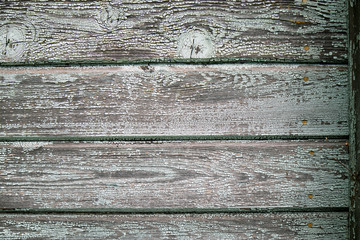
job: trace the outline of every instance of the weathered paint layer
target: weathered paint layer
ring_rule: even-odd
[[[313,239],[318,240],[339,239],[346,239],[347,229],[347,212],[338,213],[285,213],[263,214],[210,214],[150,215],[90,215],[86,214],[72,215],[0,215],[0,237],[8,239],[37,239],[41,238],[62,239],[68,238],[75,239],[217,239],[285,239]]]
[[[0,163],[2,195],[0,202],[0,208],[168,208],[206,208],[289,207],[348,207],[348,156],[345,141],[332,141],[246,141],[160,142],[145,143],[133,142],[100,142],[78,143],[55,142],[37,143],[1,143]]]
[[[17,62],[66,60],[65,61],[97,59],[107,61],[114,59],[142,59],[207,58],[211,57],[228,58],[271,59],[334,61],[345,62],[347,58],[346,39],[346,16],[347,12],[345,0],[328,1],[324,0],[302,2],[298,0],[248,1],[150,1],[136,0],[117,1],[1,1],[0,6],[0,62]]]
[[[148,136],[152,135],[171,136],[198,135],[293,135],[332,136],[348,134],[348,86],[346,66],[294,65],[234,64],[230,65],[169,65],[143,66],[64,68],[18,68],[0,69],[0,136],[132,136]]]

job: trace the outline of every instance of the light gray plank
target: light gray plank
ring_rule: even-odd
[[[347,16],[346,0],[329,1],[325,0],[311,1],[296,0],[254,1],[161,1],[126,0],[128,1],[0,1],[0,62],[18,62],[62,60],[92,60],[129,59],[218,58],[276,59],[319,61],[346,61],[347,57],[346,45],[347,35],[346,15]]]
[[[313,135],[321,136],[348,135],[348,95],[347,66],[291,65],[232,64],[234,65],[208,65],[140,66],[69,68],[18,68],[0,69],[0,136],[105,136],[194,135]]]
[[[0,168],[1,191],[0,208],[156,208],[206,208],[289,207],[347,207],[349,203],[348,174],[348,156],[345,141],[246,141],[162,142],[145,143],[133,142],[94,142],[88,143],[44,142],[23,142],[1,143]]]
[[[325,239],[347,239],[347,213],[285,213],[263,214],[204,214],[196,215],[192,214],[170,215],[57,215],[0,215],[0,237],[7,239],[102,239],[228,239]]]

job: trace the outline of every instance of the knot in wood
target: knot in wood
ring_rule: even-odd
[[[101,27],[112,30],[118,28],[119,26],[126,18],[124,10],[120,7],[107,6],[100,10],[98,14],[98,22]]]
[[[183,58],[210,58],[215,56],[215,51],[213,42],[211,36],[208,32],[200,30],[192,30],[183,34],[179,37],[178,44],[178,55]]]
[[[24,53],[26,45],[25,44],[25,34],[23,30],[20,26],[9,24],[7,24],[0,27],[0,59],[5,60],[17,60],[22,57],[23,53]]]

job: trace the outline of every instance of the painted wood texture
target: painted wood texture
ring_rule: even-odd
[[[349,0],[349,71],[350,93],[350,167],[352,172],[351,185],[351,195],[350,224],[350,238],[355,240],[360,238],[360,5],[359,1]]]
[[[344,141],[242,141],[166,142],[141,143],[135,142],[91,142],[87,143],[47,142],[21,142],[1,143],[0,167],[1,193],[0,208],[167,208],[211,208],[282,207],[348,207],[348,155]]]
[[[63,60],[68,61],[81,60],[152,59],[230,58],[306,60],[311,61],[346,62],[347,56],[346,42],[347,36],[347,13],[346,0],[330,1],[326,0],[310,1],[298,0],[248,1],[157,1],[127,0],[129,1],[0,1],[0,62],[19,62]]]
[[[348,71],[346,66],[293,65],[232,64],[234,65],[207,65],[143,66],[64,68],[0,68],[0,136],[105,136],[198,135],[304,135],[332,136],[348,134]]]
[[[267,214],[209,214],[161,215],[124,215],[0,215],[0,237],[7,239],[69,239],[187,239],[301,239],[347,239],[347,213],[289,213]]]

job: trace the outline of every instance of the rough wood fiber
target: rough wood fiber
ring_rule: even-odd
[[[248,1],[153,1],[127,0],[129,1],[0,1],[0,62],[18,62],[63,60],[67,61],[97,59],[95,60],[128,59],[222,58],[278,59],[341,62],[345,62],[347,58],[346,43],[347,34],[346,17],[347,12],[346,0],[330,1],[326,0],[310,1],[296,0]]]
[[[18,68],[0,69],[0,136],[101,136],[172,135],[176,136],[193,135],[303,135],[332,136],[348,134],[348,95],[347,66],[235,64],[233,65],[213,65],[137,66],[82,68]]]
[[[280,207],[348,207],[348,157],[345,141],[257,141],[155,142],[151,143],[111,142],[70,143],[52,142],[17,142],[1,144],[0,167],[1,193],[0,208],[157,208],[207,208]]]
[[[349,222],[350,228],[350,239],[360,239],[360,5],[359,1],[349,0],[349,71],[350,93],[350,163],[350,167],[353,173],[352,175],[350,189],[351,187],[351,205]]]
[[[325,239],[346,239],[347,233],[347,213],[289,213],[267,214],[205,214],[195,215],[191,214],[179,215],[0,215],[0,237],[8,239],[69,239],[187,239],[287,239]]]

